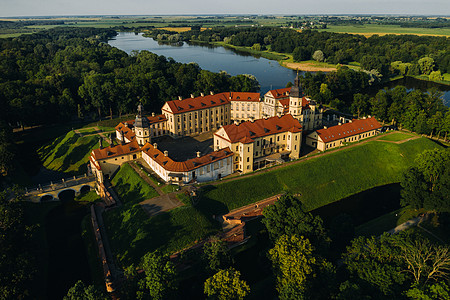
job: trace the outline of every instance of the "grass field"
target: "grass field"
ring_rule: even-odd
[[[385,25],[367,24],[365,25],[328,25],[326,29],[319,29],[319,31],[326,31],[340,33],[360,34],[368,37],[377,34],[377,35],[396,34],[410,34],[421,35],[444,36],[450,36],[450,28],[409,28],[401,27],[398,25]]]
[[[67,173],[72,175],[86,173],[86,163],[88,162],[90,154],[93,149],[98,147],[98,137],[96,136],[80,137],[72,131],[57,138],[52,142],[38,149],[38,154],[44,167],[51,170]]]
[[[147,199],[152,198],[159,194],[149,185],[127,164],[123,164],[117,174],[113,177],[112,183],[114,186],[120,197],[124,202],[128,202],[132,203],[136,202],[140,202]]]
[[[399,132],[396,132],[394,133],[380,137],[379,140],[390,141],[400,141],[405,140],[414,136],[414,134],[411,134]]]
[[[107,212],[104,216],[110,242],[114,253],[120,262],[125,266],[131,263],[137,263],[145,253],[158,249],[166,253],[171,253],[182,249],[218,231],[219,228],[210,216],[206,216],[187,203],[183,206],[150,218],[138,203],[143,200],[155,196],[156,192],[149,186],[127,165],[123,165],[112,181],[119,195],[125,201],[123,206]]]
[[[300,163],[242,179],[224,183],[213,186],[209,185],[202,188],[199,206],[203,211],[211,213],[225,213],[233,209],[256,202],[279,193],[290,192],[294,194],[301,194],[300,198],[304,204],[306,209],[311,210],[374,187],[400,181],[402,172],[414,161],[416,155],[427,149],[440,148],[437,144],[425,138],[421,138],[400,144],[387,143],[380,141],[372,141],[360,146],[345,149]]]

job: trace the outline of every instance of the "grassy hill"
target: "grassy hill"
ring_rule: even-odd
[[[397,144],[380,141],[372,141],[356,147],[344,149],[321,157],[314,158],[308,161],[237,180],[216,185],[205,186],[201,194],[200,207],[203,211],[213,213],[224,213],[230,210],[255,202],[279,193],[288,192],[295,194],[301,194],[301,199],[308,210],[314,209],[371,188],[400,181],[402,172],[412,164],[417,154],[427,149],[440,148],[441,146],[425,138],[419,138],[401,144]]]
[[[98,146],[98,136],[92,136],[80,137],[72,131],[71,131],[65,135],[59,137],[52,142],[38,149],[38,155],[41,160],[44,167],[50,170],[67,173],[71,175],[86,173],[86,163],[88,162],[91,151]]]
[[[142,208],[139,202],[157,195],[156,191],[151,187],[128,165],[124,164],[114,177],[112,181],[116,190],[123,201],[123,205],[104,214],[109,240],[115,255],[121,263],[125,266],[131,263],[138,263],[140,258],[148,252],[158,249],[166,253],[171,253],[182,249],[218,231],[219,227],[213,222],[212,218],[204,215],[196,209],[189,203],[171,210],[166,213],[157,215],[150,218]]]

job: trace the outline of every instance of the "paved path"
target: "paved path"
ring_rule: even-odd
[[[141,159],[137,160],[145,170],[141,170],[140,166],[133,162],[128,163],[138,174],[142,179],[156,190],[159,196],[142,201],[140,204],[149,216],[154,216],[163,212],[175,208],[184,204],[176,198],[176,192],[165,194],[157,184],[148,177],[147,172],[149,172],[145,162]]]
[[[403,223],[388,231],[386,231],[390,234],[394,234],[407,229],[413,226],[415,226],[419,224],[423,219],[424,218],[423,216],[419,216],[419,217],[414,218],[407,221]]]

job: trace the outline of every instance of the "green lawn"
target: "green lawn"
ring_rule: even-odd
[[[72,131],[71,131],[65,135],[59,137],[42,147],[38,149],[38,154],[44,167],[51,170],[67,173],[71,175],[86,173],[86,165],[89,160],[89,157],[92,150],[98,147],[98,137],[96,136],[80,137]]]
[[[120,169],[114,177],[112,183],[120,197],[124,202],[137,203],[147,199],[152,198],[159,194],[149,185],[127,164],[123,164]]]
[[[341,33],[348,33],[368,35],[375,34],[408,34],[431,35],[441,35],[450,36],[450,28],[412,28],[400,27],[400,25],[390,25],[368,24],[363,25],[328,25],[326,29],[319,29],[319,31],[325,31]]]
[[[138,203],[143,200],[157,195],[155,191],[137,175],[131,167],[125,164],[121,168],[112,181],[124,204],[123,206],[112,210],[104,214],[109,239],[114,253],[120,262],[125,266],[131,263],[137,263],[145,253],[158,249],[166,253],[171,253],[189,246],[219,230],[218,224],[209,216],[204,215],[189,204],[174,209],[162,214],[152,217],[148,216]]]
[[[405,133],[401,132],[398,132],[387,135],[383,136],[384,137],[379,138],[379,140],[390,141],[400,141],[405,140],[414,136],[414,134]]]
[[[210,185],[203,187],[200,193],[199,208],[207,213],[225,213],[233,209],[256,202],[279,193],[290,192],[294,194],[301,194],[301,199],[306,209],[311,210],[374,187],[392,183],[399,182],[403,171],[414,161],[416,155],[427,149],[440,148],[441,146],[425,138],[420,138],[400,144],[386,143],[379,141],[372,141],[360,146],[344,149],[327,155],[314,158],[308,161],[233,181],[219,184],[214,186]]]

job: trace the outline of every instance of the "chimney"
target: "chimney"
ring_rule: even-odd
[[[155,114],[156,113],[152,112],[152,117],[155,117]]]
[[[201,97],[204,97],[204,93],[202,92],[200,93]]]
[[[212,91],[210,91],[210,95],[214,95],[214,92]]]
[[[327,129],[327,126],[324,126],[324,129]]]
[[[99,141],[99,149],[103,149],[102,143],[102,139],[100,136]]]
[[[166,149],[164,152],[164,156],[167,157],[168,155],[168,151]]]
[[[123,131],[121,131],[121,145],[124,145],[125,143],[125,137]]]
[[[338,125],[342,125],[341,121],[340,123],[339,121]]]
[[[201,152],[199,151],[197,151],[196,154],[197,157],[200,157],[201,156]]]
[[[194,95],[192,94],[189,96],[192,98],[194,98]]]
[[[366,116],[364,116],[363,119],[366,119]]]
[[[349,120],[349,123],[352,123],[352,120]]]
[[[368,118],[371,118],[371,115],[369,115]]]
[[[153,145],[154,149],[157,149],[157,143],[154,143]]]
[[[180,96],[178,96],[178,100],[180,100],[181,102],[182,98],[181,96]]]
[[[126,122],[124,122],[125,127],[128,127],[128,123]]]

